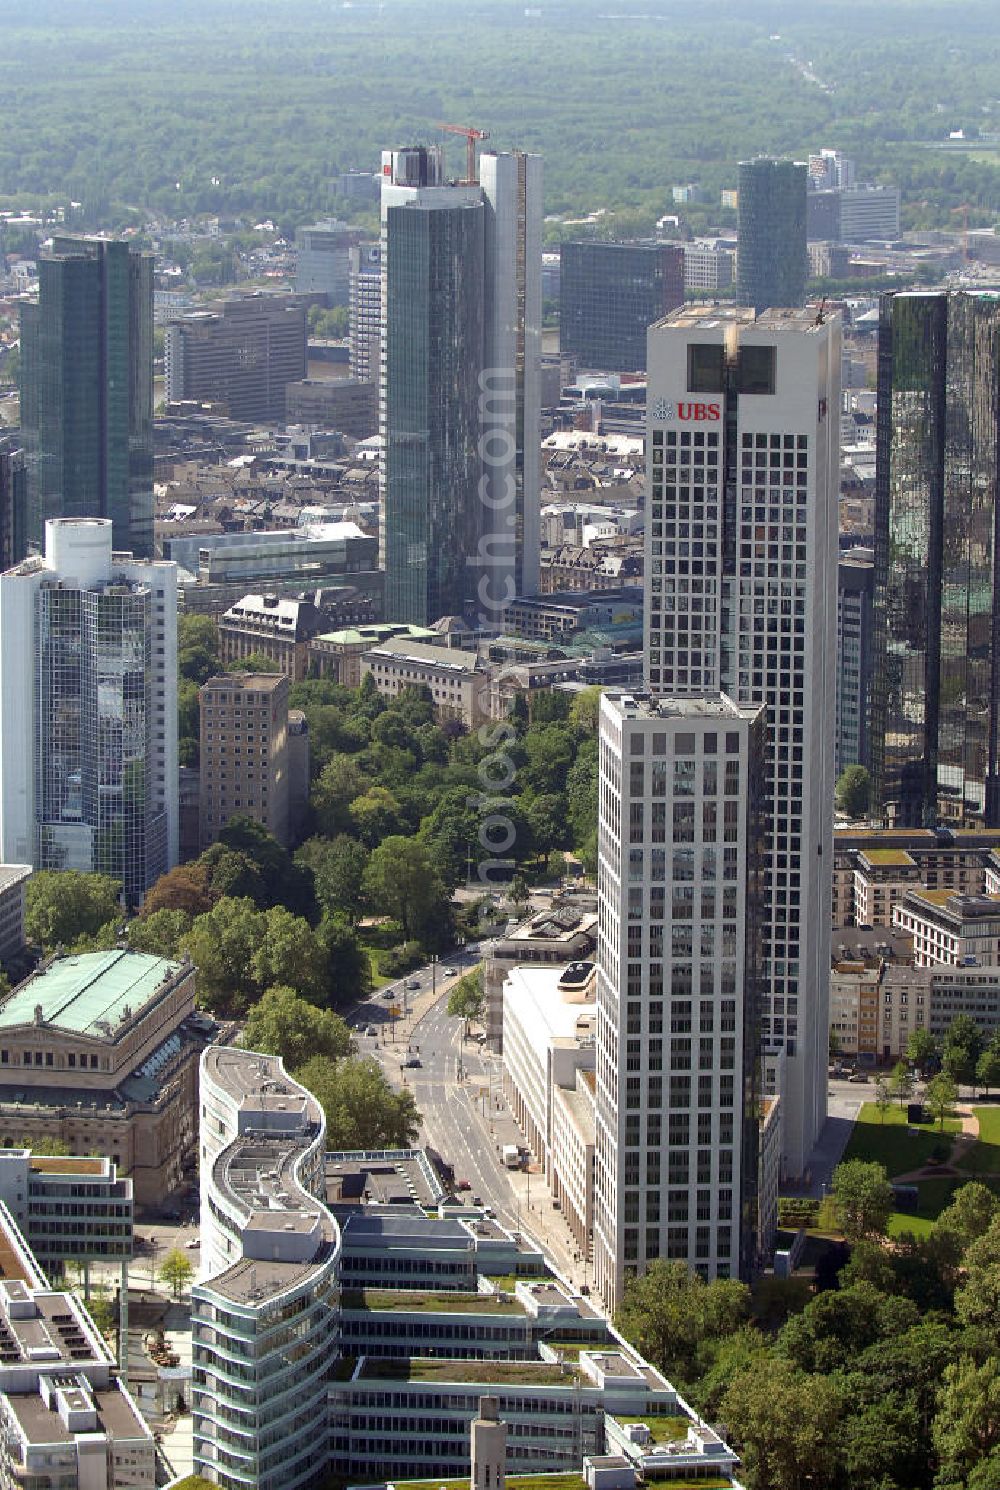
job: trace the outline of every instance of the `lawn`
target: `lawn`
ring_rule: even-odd
[[[379,954],[392,944],[387,940],[382,928],[370,925],[357,927],[357,934],[359,945],[368,957],[371,973],[371,987],[375,992],[396,980],[381,974],[378,963]]]
[[[961,1181],[954,1178],[943,1177],[919,1182],[917,1186],[919,1199],[917,1213],[897,1211],[891,1213],[888,1225],[888,1235],[895,1237],[908,1232],[918,1237],[925,1237],[930,1234],[939,1215],[947,1206]]]
[[[342,1297],[342,1307],[346,1309],[363,1309],[373,1311],[400,1310],[427,1312],[436,1314],[459,1313],[490,1314],[508,1312],[524,1313],[523,1305],[511,1293],[477,1294],[446,1291],[414,1291],[387,1289],[346,1290]]]
[[[628,1414],[623,1416],[624,1421],[644,1424],[650,1429],[653,1439],[656,1444],[680,1441],[686,1437],[691,1421],[686,1417],[680,1416],[638,1415]]]
[[[874,1103],[866,1102],[862,1107],[844,1154],[844,1160],[859,1159],[883,1164],[890,1178],[922,1168],[929,1161],[934,1150],[941,1144],[950,1144],[950,1137],[961,1130],[960,1119],[946,1117],[943,1134],[936,1122],[914,1125],[907,1125],[906,1110],[893,1105],[885,1114],[883,1120]]]
[[[518,1385],[556,1387],[578,1385],[581,1381],[579,1370],[574,1367],[563,1368],[555,1364],[528,1362],[442,1359],[425,1357],[395,1357],[391,1358],[367,1358],[362,1374],[363,1379],[378,1379],[404,1381],[481,1382],[485,1385]]]
[[[977,1106],[973,1110],[979,1122],[979,1139],[961,1158],[958,1166],[964,1173],[977,1175],[988,1174],[1000,1174],[1000,1106]]]

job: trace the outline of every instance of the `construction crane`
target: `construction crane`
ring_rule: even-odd
[[[465,136],[467,145],[467,167],[466,184],[476,184],[477,180],[476,155],[476,142],[489,139],[489,132],[456,124],[440,123],[436,127],[444,132]]]

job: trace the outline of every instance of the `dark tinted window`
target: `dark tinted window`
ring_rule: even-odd
[[[691,343],[688,347],[688,369],[687,388],[690,393],[722,393],[724,386],[724,347],[720,344],[707,344]]]
[[[747,394],[775,394],[776,359],[776,349],[771,346],[759,346],[745,345],[740,348],[739,366],[740,376],[740,391]]]

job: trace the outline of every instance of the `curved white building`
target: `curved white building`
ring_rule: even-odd
[[[202,1278],[192,1291],[194,1471],[229,1490],[294,1490],[314,1484],[327,1473],[329,1450],[328,1378],[335,1355],[341,1245],[340,1230],[324,1203],[325,1118],[320,1104],[286,1073],[279,1058],[226,1047],[211,1047],[202,1055],[200,1093]]]

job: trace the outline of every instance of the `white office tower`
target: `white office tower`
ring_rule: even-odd
[[[722,690],[740,705],[765,706],[770,750],[765,806],[768,836],[764,881],[762,1040],[765,1056],[764,1093],[779,1091],[783,1110],[783,1169],[788,1176],[801,1176],[826,1118],[834,769],[839,439],[841,340],[839,320],[808,310],[707,308],[680,309],[650,329],[648,367],[648,506],[646,536],[646,637],[648,684],[654,696],[696,696]]]
[[[491,525],[497,557],[505,566],[489,565],[502,585],[509,574],[511,595],[537,595],[539,584],[539,534],[541,369],[542,159],[537,155],[489,152],[480,157],[480,179],[487,207],[485,241],[486,310],[485,359],[481,407],[486,426],[482,449],[489,507],[501,520]],[[510,510],[507,494],[512,491],[515,499]],[[507,520],[514,516],[513,533]]]
[[[176,564],[135,559],[128,553],[112,553],[112,523],[104,518],[64,518],[45,522],[45,556],[32,556],[0,576],[0,688],[5,705],[0,716],[0,852],[4,862],[31,862],[35,868],[99,871],[122,881],[126,903],[135,907],[151,884],[178,860]]]
[[[757,1158],[761,807],[766,745],[764,711],[708,692],[699,697],[605,694],[601,700],[599,788],[599,914],[594,1261],[596,1289],[611,1309],[619,1305],[626,1280],[660,1257],[683,1260],[707,1278],[746,1275],[753,1263]]]
[[[384,153],[382,179],[380,429],[381,555],[386,574],[386,618],[430,625],[445,614],[464,614],[487,625],[500,625],[504,608],[517,595],[538,591],[541,286],[541,159],[516,153],[481,156],[481,182],[445,183],[440,149],[418,147]]]

